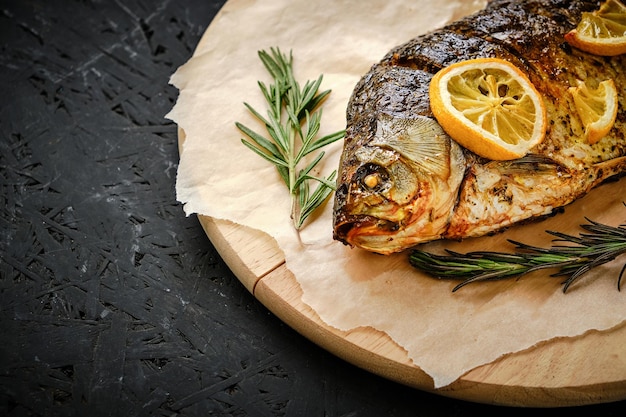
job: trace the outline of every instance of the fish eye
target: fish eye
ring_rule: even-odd
[[[371,163],[367,163],[358,168],[356,175],[357,180],[367,189],[372,190],[379,190],[389,179],[389,175],[386,169],[378,165]]]
[[[379,185],[381,181],[380,176],[378,173],[371,173],[373,174],[368,174],[363,180],[364,185],[365,185],[369,188],[374,188]]]

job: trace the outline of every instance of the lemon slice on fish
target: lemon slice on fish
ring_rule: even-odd
[[[451,65],[436,73],[431,81],[429,93],[432,111],[440,125],[453,139],[466,148],[483,157],[495,160],[508,160],[522,157],[543,140],[546,130],[546,110],[541,96],[524,73],[507,61],[494,58],[484,58],[464,61]]]
[[[596,88],[591,87],[582,81],[578,81],[578,85],[567,90],[572,94],[577,112],[585,128],[585,133],[587,140],[590,144],[594,144],[606,135],[610,131],[614,124],[617,115],[618,105],[618,94],[613,80],[606,80],[598,84]]]
[[[596,55],[609,56],[613,56],[626,53],[626,6],[617,0],[608,0],[602,4],[600,8],[596,11],[583,13],[577,28],[569,32],[565,36],[565,40],[573,46],[582,50]]]

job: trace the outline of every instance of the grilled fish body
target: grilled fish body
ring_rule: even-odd
[[[568,0],[512,1],[495,0],[476,14],[410,41],[392,50],[362,78],[355,88],[347,109],[347,132],[340,164],[334,207],[334,238],[349,245],[384,254],[400,251],[420,243],[443,238],[457,239],[489,233],[523,220],[548,214],[580,197],[609,177],[626,172],[626,56],[599,57],[571,48],[562,36],[576,26],[583,12],[597,10],[601,2]],[[456,144],[437,123],[429,107],[428,89],[431,76],[442,68],[455,62],[482,57],[494,57],[507,60],[525,72],[544,99],[549,123],[546,138],[525,157],[511,161],[493,161],[483,159]],[[613,78],[618,92],[619,107],[616,122],[608,135],[593,145],[588,144],[571,95],[567,90],[581,80],[592,84]]]

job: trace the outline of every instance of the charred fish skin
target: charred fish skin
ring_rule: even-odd
[[[571,48],[562,36],[577,25],[582,13],[598,9],[602,1],[514,1],[494,0],[484,10],[394,48],[358,82],[348,105],[346,138],[340,162],[334,206],[334,238],[346,244],[385,254],[401,251],[420,243],[442,238],[459,239],[493,232],[520,221],[546,214],[577,199],[607,178],[626,171],[626,56],[599,57]],[[429,106],[428,87],[433,74],[452,63],[482,57],[502,58],[512,63],[525,73],[543,97],[549,121],[546,139],[527,156],[517,161],[500,162],[485,160],[464,149],[458,150],[455,142],[435,127],[436,123]],[[613,78],[619,95],[619,108],[615,125],[606,137],[592,146],[585,142],[583,125],[577,117],[573,100],[567,89],[581,80],[592,84]],[[398,188],[411,190],[404,201],[397,199],[399,192],[393,192],[397,178],[401,183]],[[389,175],[390,166],[397,170],[400,165],[412,171],[402,176]],[[394,130],[405,139],[398,140],[393,137]],[[405,184],[408,178],[415,182],[411,188]],[[418,136],[413,133],[421,129],[428,133]]]

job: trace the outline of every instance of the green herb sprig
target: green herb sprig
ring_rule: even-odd
[[[259,58],[274,80],[272,84],[266,85],[259,80],[258,84],[268,105],[267,117],[263,116],[247,103],[243,103],[249,111],[265,125],[269,138],[263,136],[238,122],[235,124],[251,141],[242,138],[242,143],[266,160],[275,165],[291,196],[291,216],[296,229],[301,229],[305,221],[326,199],[335,189],[336,170],[325,178],[314,175],[313,170],[324,156],[324,151],[319,152],[315,158],[301,169],[304,157],[319,149],[344,137],[344,130],[318,138],[322,113],[320,106],[331,90],[318,91],[323,78],[322,74],[314,81],[307,81],[302,88],[293,75],[293,58],[290,51],[289,58],[277,48],[271,48],[269,53],[263,50],[258,52]],[[317,182],[317,187],[311,192],[309,181]]]
[[[562,284],[564,294],[572,284],[584,274],[593,268],[613,260],[626,252],[626,225],[615,227],[602,224],[586,219],[589,223],[580,227],[591,233],[582,233],[578,237],[552,231],[546,232],[558,238],[553,242],[567,242],[567,245],[554,245],[550,248],[541,248],[510,240],[516,247],[515,253],[481,251],[462,254],[447,249],[448,255],[438,255],[419,250],[413,250],[409,256],[411,265],[437,278],[462,280],[452,291],[456,291],[469,283],[520,277],[531,272],[543,269],[556,268],[557,272],[551,277],[566,277]],[[617,287],[620,291],[622,277],[626,270],[626,263],[617,277]]]

